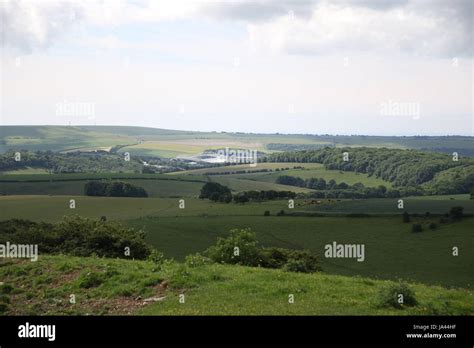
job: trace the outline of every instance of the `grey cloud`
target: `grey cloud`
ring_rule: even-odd
[[[253,22],[260,22],[270,20],[274,18],[287,15],[291,12],[296,16],[305,17],[309,17],[314,6],[319,0],[303,0],[293,1],[283,0],[279,1],[263,0],[258,1],[252,1],[225,2],[218,2],[210,3],[203,7],[202,12],[207,15],[219,19],[239,20]]]
[[[35,48],[42,47],[47,47],[58,37],[68,30],[82,19],[83,15],[82,9],[69,2],[38,2],[36,3],[28,1],[2,1],[0,4],[0,35],[2,39],[2,46],[12,48],[19,51],[19,53],[31,53]]]

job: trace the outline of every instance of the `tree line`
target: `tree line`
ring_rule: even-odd
[[[82,173],[86,172],[90,173],[107,172],[129,172],[140,173],[142,169],[142,165],[138,158],[131,157],[130,161],[126,161],[123,155],[111,154],[104,151],[92,152],[80,152],[60,153],[49,151],[19,151],[20,157],[16,160],[16,152],[10,151],[0,155],[0,171],[11,171],[25,169],[29,167],[45,169],[53,173]]]
[[[474,186],[474,160],[467,158],[459,158],[455,161],[454,156],[436,153],[407,150],[380,148],[327,148],[311,151],[286,152],[269,154],[261,161],[276,162],[322,163],[326,169],[359,172],[380,178],[391,183],[394,188],[409,188],[423,191],[427,194],[441,194],[468,193]],[[444,176],[455,178],[455,183],[450,180],[443,180]],[[343,156],[347,153],[347,161]]]
[[[254,190],[250,191],[244,191],[233,194],[228,187],[215,182],[210,182],[203,185],[200,192],[199,199],[210,199],[211,201],[218,202],[229,203],[233,201],[236,203],[245,203],[251,201],[261,201],[279,199],[291,199],[296,197],[296,193],[291,191],[286,191],[264,190],[258,191]]]
[[[119,197],[148,197],[146,190],[141,187],[131,184],[127,182],[117,181],[90,181],[85,184],[84,190],[85,195],[90,196],[96,196]]]

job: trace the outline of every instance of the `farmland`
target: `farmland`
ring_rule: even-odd
[[[299,205],[305,202],[297,200],[294,212],[319,211],[324,215],[316,217],[294,216],[274,216],[281,210],[291,213],[287,206],[287,201],[272,201],[259,203],[233,204],[216,203],[192,198],[185,199],[185,208],[180,210],[178,198],[122,198],[71,196],[0,196],[0,209],[3,219],[24,218],[39,221],[57,221],[65,215],[78,215],[95,218],[105,216],[111,220],[119,220],[131,226],[146,231],[148,242],[167,256],[183,260],[186,255],[197,252],[201,252],[214,243],[217,237],[226,236],[231,228],[252,228],[262,245],[313,250],[317,255],[322,255],[324,245],[333,241],[348,243],[361,243],[366,245],[367,259],[359,263],[354,260],[322,259],[322,265],[325,272],[346,275],[357,275],[387,279],[403,278],[420,282],[450,286],[471,287],[474,281],[471,270],[474,266],[474,254],[467,252],[474,247],[474,237],[470,232],[474,227],[474,218],[467,218],[463,221],[439,226],[436,230],[415,234],[411,233],[411,224],[402,224],[400,211],[396,209],[396,200],[388,201],[379,199],[356,201],[326,202],[322,205],[305,210]],[[424,223],[429,219],[437,222],[438,217],[426,218],[424,212],[443,214],[453,205],[453,201],[436,199],[431,201],[407,198],[405,204],[410,213],[421,213],[421,217],[412,217],[413,221]],[[456,205],[463,205],[467,213],[474,213],[474,202],[467,200],[457,200]],[[369,217],[349,217],[359,207],[362,212],[375,214]],[[457,258],[451,255],[451,246],[458,246],[462,252]],[[69,209],[69,201],[72,197],[76,202],[75,209]],[[262,216],[265,210],[270,211],[270,216]],[[323,208],[325,204],[332,208],[328,210]]]
[[[15,150],[90,151],[97,149],[108,149],[118,145],[123,147],[120,151],[127,151],[134,154],[165,156],[197,154],[204,150],[222,147],[247,148],[271,152],[269,145],[273,144],[282,145],[306,145],[348,147],[381,147],[407,149],[420,149],[450,153],[457,151],[464,156],[474,156],[474,145],[470,137],[456,136],[426,137],[351,136],[281,134],[268,134],[182,131],[139,127],[101,126],[0,126],[0,133],[2,140],[0,144],[0,154],[10,149]]]
[[[446,155],[375,148],[415,148],[428,143],[443,147],[433,139],[375,137],[359,138],[298,135],[273,135],[189,132],[127,127],[62,127],[12,128],[6,127],[0,150],[53,150],[68,154],[54,157],[52,152],[22,154],[31,161],[14,171],[16,163],[5,154],[5,170],[0,176],[0,221],[15,219],[60,224],[64,217],[80,216],[108,224],[116,222],[143,232],[142,241],[171,260],[158,270],[152,262],[52,255],[42,255],[41,261],[50,273],[43,274],[22,262],[6,262],[4,279],[18,287],[32,286],[39,296],[18,292],[13,298],[16,305],[34,299],[23,307],[12,305],[10,314],[36,313],[40,307],[47,314],[88,314],[104,295],[118,305],[104,308],[102,314],[373,314],[473,314],[474,259],[474,201],[466,189],[470,184],[472,162],[467,157],[454,164]],[[195,268],[186,268],[186,256],[204,252],[220,238],[228,237],[231,229],[252,230],[260,246],[308,251],[317,256],[322,272],[314,274],[299,274],[294,272],[217,264],[208,264]],[[259,162],[257,166],[231,165],[187,164],[174,157],[191,156],[222,147],[257,149],[273,162]],[[382,287],[399,280],[406,282],[415,290],[421,305],[398,312],[377,306],[373,298]],[[148,198],[85,196],[84,186],[91,181],[122,181],[146,190]],[[325,258],[325,246],[334,243],[363,245],[365,250],[364,262],[352,258]],[[97,288],[85,290],[77,286],[86,273],[110,266],[116,270]],[[64,304],[52,305],[44,300],[46,294],[60,296],[71,289],[90,299],[73,309]],[[295,195],[293,208],[287,199],[255,198],[239,203],[235,198],[250,191],[291,191]],[[228,203],[198,198],[204,185],[216,186],[225,185],[233,201]],[[140,296],[152,296],[157,291],[167,299],[147,306],[133,300]],[[390,155],[400,160],[406,155],[414,157],[402,171],[391,168]],[[305,184],[296,186],[277,184],[280,175],[298,178]],[[351,147],[351,161],[346,168],[339,157],[342,145]],[[298,304],[288,309],[285,295],[290,291],[297,292]],[[175,306],[179,291],[185,291],[190,306]],[[322,179],[329,184],[323,189],[306,185],[312,179]],[[445,148],[460,143],[469,148],[464,139],[448,138]],[[454,219],[449,212],[454,207],[463,207],[462,218]],[[124,152],[131,153],[133,166],[122,166]],[[158,286],[164,280],[171,281],[171,288],[166,290]],[[344,196],[345,192],[366,192],[364,196]],[[49,290],[45,284],[51,281],[58,286]],[[408,212],[409,222],[403,222],[402,215]],[[328,186],[332,179],[341,187]],[[282,152],[299,147],[304,151]],[[417,183],[404,191],[407,182]],[[415,224],[420,226],[421,232],[413,232]],[[126,308],[120,309],[119,302],[126,303]],[[312,151],[326,145],[331,148]],[[424,161],[432,167],[419,165]],[[103,165],[94,172],[97,163]],[[227,300],[230,292],[234,301]]]

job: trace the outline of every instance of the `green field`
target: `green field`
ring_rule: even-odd
[[[411,233],[411,224],[401,223],[401,212],[397,210],[385,211],[383,207],[389,204],[383,198],[358,202],[379,209],[381,215],[361,218],[338,215],[352,213],[355,209],[348,209],[347,204],[358,204],[354,201],[328,203],[333,209],[327,216],[313,217],[289,216],[275,216],[277,212],[283,209],[288,213],[292,212],[287,207],[287,201],[273,201],[260,203],[236,204],[213,203],[207,200],[185,199],[185,209],[179,209],[179,198],[122,198],[71,196],[0,196],[0,209],[3,219],[19,218],[40,221],[57,221],[65,215],[78,215],[96,218],[106,216],[108,220],[121,220],[133,227],[145,230],[150,243],[168,256],[183,260],[186,255],[204,250],[215,242],[218,236],[225,236],[231,228],[252,228],[263,245],[291,248],[307,248],[321,256],[325,244],[335,241],[339,243],[362,243],[366,245],[367,259],[363,262],[344,259],[322,259],[323,268],[326,272],[347,275],[357,275],[387,279],[404,278],[426,283],[471,287],[474,281],[474,277],[471,271],[474,267],[474,254],[470,252],[474,247],[474,236],[470,231],[474,230],[474,218],[466,218],[460,222],[445,224],[438,224],[439,217],[412,217],[412,221],[422,223],[426,226],[431,220],[439,225],[434,231],[425,228],[424,232],[417,234]],[[445,212],[453,205],[451,200],[432,200],[406,199],[406,206],[412,208],[417,203],[419,211],[424,213],[428,206],[432,214],[436,211]],[[472,212],[473,201],[460,200],[456,203],[463,205],[468,212]],[[461,252],[457,258],[450,255],[452,246],[458,246]],[[76,201],[76,209],[70,209],[68,201],[73,197]],[[264,210],[270,210],[271,216],[263,217]],[[368,214],[374,211],[362,210]],[[337,206],[343,207],[338,211]]]
[[[2,298],[7,298],[10,303],[3,312],[8,315],[78,315],[101,314],[128,315],[132,314],[151,315],[470,315],[474,314],[474,293],[465,289],[449,289],[421,284],[409,284],[418,301],[418,306],[399,309],[381,307],[378,301],[379,292],[393,282],[357,277],[350,277],[321,274],[304,274],[238,266],[212,265],[190,268],[180,264],[172,263],[159,268],[152,262],[84,257],[58,256],[43,256],[37,262],[23,261],[1,261],[0,276],[5,285],[13,288]],[[80,283],[89,274],[99,274],[102,280],[98,286],[85,288]],[[143,300],[156,296],[160,301],[151,304]],[[77,303],[71,304],[68,297],[75,293]],[[179,294],[185,294],[185,303],[179,303]],[[294,303],[288,304],[289,294],[294,295]]]
[[[253,166],[247,164],[231,165],[215,167],[195,169],[177,172],[169,173],[166,175],[197,175],[216,174],[225,172],[242,171],[240,170],[252,171],[264,169],[269,169],[274,170],[279,169],[292,168],[296,166],[302,167],[306,169],[318,169],[323,167],[323,165],[318,163],[307,163],[285,162],[281,163],[277,162],[260,162]]]
[[[321,259],[323,270],[329,273],[348,275],[357,275],[387,279],[404,278],[426,283],[468,287],[474,286],[474,255],[471,251],[474,247],[474,237],[470,231],[474,230],[474,219],[470,218],[460,223],[444,225],[433,231],[427,230],[419,234],[412,234],[410,224],[403,224],[400,217],[387,217],[355,218],[333,217],[308,218],[304,217],[218,216],[216,217],[184,217],[177,219],[172,217],[154,218],[143,218],[130,221],[131,226],[144,229],[147,233],[147,240],[166,255],[182,259],[190,253],[201,252],[214,243],[217,237],[226,236],[230,228],[250,228],[257,233],[257,237],[263,245],[302,249],[310,249],[322,257],[324,250],[324,246],[333,242],[365,244],[367,258],[363,263],[352,259]],[[451,253],[452,246],[456,246],[463,252],[457,257],[453,257]]]
[[[294,186],[283,185],[277,184],[270,182],[266,182],[254,180],[245,179],[228,175],[223,176],[219,176],[210,176],[209,179],[210,181],[217,182],[223,185],[228,187],[234,191],[245,191],[254,190],[258,191],[263,190],[288,191],[299,193],[306,193],[313,192],[313,190]]]
[[[40,174],[28,175],[0,175],[0,195],[84,195],[84,185],[89,181],[105,179],[110,180],[122,180],[144,188],[150,197],[193,197],[198,196],[202,186],[206,181],[204,177],[200,176],[172,176],[174,177],[156,174],[48,174],[44,175]]]
[[[368,187],[374,187],[379,185],[383,185],[387,187],[391,187],[391,183],[374,177],[370,177],[365,174],[353,172],[334,170],[329,170],[325,169],[323,164],[315,163],[298,163],[290,162],[280,163],[258,163],[255,168],[248,165],[238,165],[210,168],[205,168],[185,171],[166,174],[169,175],[199,175],[214,174],[211,178],[219,178],[216,181],[224,177],[257,181],[261,182],[274,183],[279,176],[286,175],[300,177],[304,179],[315,178],[322,178],[328,181],[332,179],[338,183],[343,182],[352,185],[359,182]],[[250,173],[245,173],[221,175],[216,175],[217,173],[241,171],[244,170]],[[273,172],[260,172],[252,173],[254,170],[271,169]],[[294,169],[295,165],[297,167],[303,167],[303,169]]]
[[[208,200],[203,200],[195,198],[185,198],[185,209],[179,209],[179,201],[183,197],[167,198],[136,198],[114,197],[94,197],[69,195],[65,196],[17,195],[15,196],[0,196],[0,210],[2,220],[14,218],[25,218],[37,221],[57,221],[65,215],[78,215],[96,218],[106,215],[111,219],[125,220],[140,217],[169,217],[192,216],[196,217],[207,216],[256,216],[261,217],[267,209],[273,216],[281,210],[285,210],[287,214],[296,213],[306,214],[315,213],[330,216],[344,216],[354,213],[389,216],[393,215],[400,216],[403,212],[396,207],[397,199],[343,200],[339,202],[335,200],[322,200],[320,205],[309,204],[302,205],[312,201],[295,199],[295,209],[288,209],[288,200],[278,200],[262,202],[251,202],[244,204],[226,203],[214,203]],[[474,201],[470,200],[449,201],[443,200],[422,200],[409,198],[404,200],[407,212],[423,214],[427,211],[433,214],[445,214],[454,204],[463,206],[466,214],[474,214]],[[76,209],[69,209],[69,199],[76,199]]]
[[[339,200],[330,199],[310,200],[302,200],[296,201],[295,211],[316,212],[339,213],[372,214],[401,214],[404,210],[410,213],[423,214],[427,213],[434,214],[446,214],[452,206],[463,206],[465,214],[474,214],[474,200],[458,199],[442,199],[438,196],[431,200],[429,196],[422,199],[417,197],[403,198],[404,206],[403,210],[398,208],[398,202],[399,198],[389,198],[369,199],[359,200],[355,199]]]
[[[0,194],[5,195],[84,195],[84,185],[89,181],[68,181],[46,182],[32,182],[0,183]],[[152,180],[139,180],[132,179],[124,181],[143,187],[147,192],[150,197],[169,197],[176,196],[183,197],[198,196],[201,188],[203,184],[198,182],[184,181]]]
[[[274,201],[262,203],[236,204],[213,203],[207,200],[185,198],[185,209],[179,209],[179,198],[136,198],[69,196],[34,196],[21,195],[17,196],[0,196],[1,219],[24,218],[36,221],[56,221],[67,215],[79,215],[87,217],[98,218],[104,215],[111,219],[125,220],[144,216],[159,217],[200,216],[233,216],[262,215],[265,210],[269,209],[274,213],[286,207],[286,201]],[[69,209],[69,199],[76,199],[76,209]]]
[[[117,145],[126,146],[120,151],[126,151],[136,154],[166,156],[198,154],[207,149],[211,149],[228,147],[233,148],[249,148],[255,150],[272,152],[267,149],[268,144],[293,144],[324,145],[340,147],[358,147],[362,146],[375,147],[401,148],[442,150],[447,153],[457,150],[461,155],[474,156],[474,144],[472,137],[462,136],[420,137],[372,136],[343,136],[321,135],[235,133],[219,132],[202,132],[171,130],[153,128],[118,126],[0,126],[0,154],[9,150],[34,150],[69,151],[73,150],[86,151],[97,149],[108,149]]]

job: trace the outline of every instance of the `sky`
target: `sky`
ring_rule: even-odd
[[[400,135],[474,135],[473,94],[473,0],[309,0],[199,1],[195,0],[165,1],[47,1],[0,0],[1,67],[0,124],[8,125],[123,125],[199,131],[229,131],[269,133]]]

